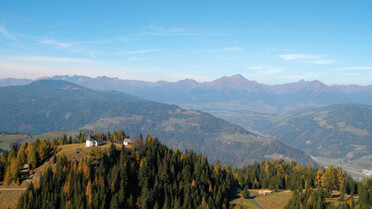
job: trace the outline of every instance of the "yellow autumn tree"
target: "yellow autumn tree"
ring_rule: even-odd
[[[87,199],[88,205],[88,206],[91,205],[92,201],[92,188],[91,181],[89,180],[87,185],[85,194]]]
[[[17,154],[17,157],[23,165],[24,162],[25,164],[27,160],[27,157],[24,149],[22,145]]]
[[[312,206],[313,202],[312,196],[310,194],[310,198],[309,196],[306,206],[308,207]]]
[[[321,169],[320,168],[317,172],[316,182],[315,182],[318,187],[322,186],[321,185],[322,180],[323,170]]]
[[[191,184],[191,187],[196,187],[196,183],[194,179],[193,180]]]
[[[337,170],[332,165],[328,167],[321,178],[322,184],[322,186],[328,190],[333,190],[338,188]]]

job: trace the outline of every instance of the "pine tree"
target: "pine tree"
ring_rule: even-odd
[[[243,191],[243,194],[242,194],[245,199],[249,199],[250,197],[250,193],[248,187],[246,186]]]
[[[110,158],[114,158],[116,153],[116,147],[112,142],[108,151],[108,155]]]

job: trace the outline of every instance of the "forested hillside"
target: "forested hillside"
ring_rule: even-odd
[[[93,147],[88,154],[79,159],[73,159],[69,156],[64,154],[57,155],[53,154],[46,158],[53,158],[51,167],[47,168],[40,180],[31,183],[18,202],[18,208],[178,208],[232,208],[229,202],[234,192],[233,188],[240,187],[246,190],[263,188],[273,190],[291,189],[294,193],[294,198],[287,204],[288,208],[369,208],[372,204],[372,179],[366,179],[361,183],[354,182],[352,178],[339,168],[330,167],[326,169],[316,168],[310,166],[304,167],[294,162],[276,161],[266,161],[242,168],[233,168],[221,165],[218,161],[215,165],[209,164],[207,158],[192,151],[183,152],[170,149],[151,136],[147,136],[145,142],[145,150],[140,152],[128,149],[123,146],[119,150],[112,144],[108,150]],[[40,150],[44,147],[48,147],[52,150],[58,150],[58,144],[69,143],[74,141],[64,140],[55,140],[50,143],[43,140],[7,151],[0,156],[0,170],[4,170],[7,175],[13,175],[13,161],[18,160],[15,153],[21,153],[26,159],[37,158],[36,166],[40,165],[43,151],[24,152],[25,147],[34,147],[30,149]],[[340,195],[336,199],[331,195],[338,191]],[[335,204],[330,200],[337,200],[338,204]],[[1,174],[0,181],[5,177]],[[18,164],[22,165],[26,160]]]
[[[342,159],[356,163],[359,167],[367,169],[372,169],[371,157],[372,153],[372,106],[359,104],[339,104],[330,106],[325,108],[302,111],[282,117],[280,121],[274,122],[272,127],[261,131],[268,135],[279,139],[284,142],[300,148],[314,156],[321,156],[331,158],[337,158]]]
[[[111,131],[119,129],[125,129],[128,136],[135,136],[152,134],[160,137],[165,144],[185,150],[192,149],[196,152],[205,154],[214,162],[218,159],[223,163],[242,166],[266,159],[265,156],[277,153],[299,161],[304,164],[316,164],[309,156],[301,150],[288,146],[281,142],[258,136],[238,126],[203,112],[192,110],[186,110],[174,105],[163,104],[140,99],[133,96],[113,91],[94,91],[65,81],[41,80],[24,86],[17,86],[0,88],[0,124],[3,131],[29,133],[33,135],[53,131],[70,131],[80,129]]]

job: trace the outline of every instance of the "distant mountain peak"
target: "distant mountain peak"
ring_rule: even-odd
[[[310,84],[320,84],[325,85],[325,84],[318,80],[308,81],[307,81],[303,79],[302,79],[296,83],[300,83],[305,84],[305,83]]]
[[[245,82],[253,82],[248,80],[240,74],[234,74],[236,75],[228,76],[224,76],[219,79],[216,80],[221,80],[225,81],[238,83]]]
[[[246,78],[239,74],[234,74],[236,75],[228,76],[224,76],[220,78],[210,82],[205,82],[200,85],[199,88],[204,89],[211,89],[227,91],[231,90],[236,91],[257,91],[260,87],[260,85],[255,81],[251,81],[246,79]]]
[[[231,76],[224,76],[225,78],[236,79],[248,80],[240,74],[235,74]]]

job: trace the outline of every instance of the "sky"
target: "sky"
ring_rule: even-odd
[[[224,76],[240,74],[248,79],[267,84],[277,84],[307,80],[319,80],[327,84],[349,84],[372,85],[372,1],[313,0],[303,1],[271,0],[260,0],[228,1],[210,0],[134,1],[38,1],[0,1],[0,78],[35,78],[57,75],[84,75],[92,77],[102,76],[151,81],[163,80],[174,81],[185,79],[194,79],[198,81],[209,81]]]

